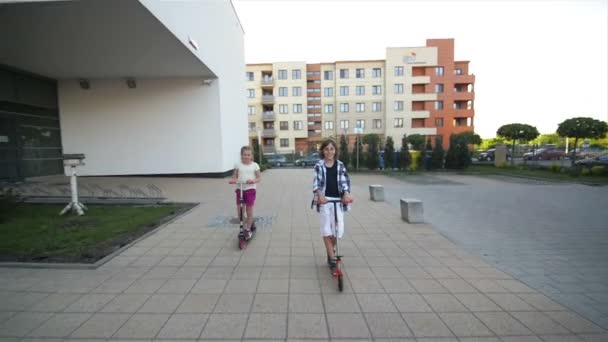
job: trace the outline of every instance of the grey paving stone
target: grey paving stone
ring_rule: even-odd
[[[565,307],[557,303],[546,296],[542,294],[538,293],[522,293],[517,295],[523,300],[537,309],[541,311],[553,311],[568,310]]]
[[[113,336],[114,338],[125,339],[150,339],[155,337],[163,326],[168,320],[170,315],[166,314],[134,314],[129,319]]]
[[[546,312],[546,316],[547,315],[560,324],[569,330],[575,333],[602,333],[607,331],[588,320],[575,313],[566,311],[552,311]]]
[[[283,313],[287,312],[288,302],[288,294],[256,294],[252,308],[252,312],[263,313]]]
[[[448,293],[449,291],[445,288],[438,282],[432,279],[411,279],[410,282],[415,289],[420,293]]]
[[[365,313],[365,318],[369,326],[373,339],[382,338],[402,338],[413,337],[412,333],[399,313]]]
[[[225,293],[246,294],[252,294],[256,292],[258,281],[257,279],[233,279],[228,282],[225,289]]]
[[[77,330],[72,333],[71,338],[109,338],[130,318],[130,314],[100,313],[95,314],[81,326]]]
[[[483,323],[470,313],[440,313],[439,315],[444,322],[457,337],[491,336],[494,334],[484,326]]]
[[[51,318],[35,330],[29,333],[28,336],[39,337],[67,337],[92,315],[88,314],[82,313],[78,314],[74,313],[59,313],[53,315]]]
[[[510,312],[514,317],[528,327],[532,331],[536,334],[565,334],[569,332],[569,331],[554,321],[548,316],[540,312]]]
[[[184,295],[168,294],[153,294],[146,302],[138,311],[138,313],[173,313],[181,303],[185,297]]]
[[[137,312],[142,305],[147,301],[150,296],[143,294],[122,294],[117,296],[104,307],[101,310],[101,312],[126,313],[133,313]]]
[[[582,342],[583,340],[579,337],[575,335],[540,335],[540,337],[543,341],[548,342]]]
[[[393,302],[397,308],[400,312],[432,312],[431,308],[426,302],[422,296],[417,294],[391,294],[390,296]]]
[[[217,313],[246,313],[250,311],[251,307],[254,297],[254,295],[250,294],[223,294],[219,299],[215,307],[214,312]]]
[[[281,339],[285,338],[287,334],[287,314],[252,313],[249,318],[245,332],[245,338]]]
[[[380,278],[379,281],[381,285],[387,293],[415,293],[416,291],[409,283],[406,279],[402,278]]]
[[[507,336],[501,337],[501,340],[505,342],[542,342],[542,341],[539,337],[532,335],[528,336]]]
[[[320,294],[289,294],[289,312],[294,313],[319,313],[324,312],[321,296]]]
[[[357,294],[357,299],[361,307],[361,310],[366,313],[379,312],[377,313],[383,312],[387,313],[392,312],[397,312],[397,308],[393,304],[389,296],[385,294]]]
[[[206,325],[200,337],[203,339],[241,339],[247,322],[248,314],[217,314],[215,313],[210,316]]]
[[[157,336],[158,339],[195,339],[199,337],[207,320],[209,315],[205,314],[173,314],[161,329]]]
[[[290,281],[289,288],[290,293],[320,293],[321,289],[319,284],[319,280],[315,279],[294,279]]]
[[[454,336],[449,329],[435,313],[403,313],[402,316],[405,321],[416,337],[450,337]]]
[[[330,338],[369,338],[371,335],[362,314],[356,313],[328,313],[327,318],[329,325]]]
[[[463,279],[448,279],[442,278],[440,279],[436,279],[440,284],[450,292],[455,294],[456,293],[476,293],[479,291]]]
[[[501,308],[497,305],[485,295],[480,293],[457,293],[453,295],[471,311],[501,311]]]
[[[287,278],[263,278],[259,280],[257,292],[260,293],[272,293],[276,294],[281,293],[285,293],[285,294],[289,292],[289,284],[290,280]],[[300,281],[300,279],[295,279],[296,282]]]
[[[288,317],[288,339],[307,339],[328,338],[328,329],[324,314],[314,314],[294,313],[290,313]]]
[[[327,313],[333,312],[340,313],[355,313],[361,311],[355,295],[349,294],[336,294],[323,294],[325,309]]]
[[[225,288],[228,281],[227,279],[213,279],[201,278],[194,286],[191,290],[191,293],[200,294],[219,294],[223,293]]]
[[[220,296],[221,295],[215,294],[188,294],[184,299],[178,308],[177,307],[176,313],[209,313],[213,312],[213,310]]]
[[[185,294],[189,292],[195,284],[197,280],[193,279],[169,279],[162,287],[158,289],[157,293],[162,294]]]
[[[506,293],[487,293],[486,295],[493,301],[503,309],[507,311],[535,311],[536,309],[524,301],[514,294]]]
[[[34,329],[38,327],[48,320],[53,315],[50,313],[21,312],[16,314],[6,321],[0,325],[0,336],[11,336],[20,337],[24,336]]]
[[[504,312],[476,312],[475,315],[480,320],[495,333],[500,336],[519,335],[532,335],[532,332],[512,317],[508,313]]]
[[[428,304],[432,307],[434,311],[439,312],[465,312],[467,311],[466,307],[461,304],[453,294],[447,294],[436,293],[432,294],[423,294],[424,299],[426,300]]]
[[[31,307],[30,311],[49,312],[57,312],[61,311],[74,302],[81,296],[77,294],[51,294],[32,307]]]
[[[64,311],[67,312],[96,312],[100,310],[107,304],[116,297],[114,294],[88,294],[83,296],[79,299],[67,307]]]
[[[352,279],[351,284],[352,289],[356,293],[384,293],[384,290],[380,283],[374,278],[359,278],[357,279]]]

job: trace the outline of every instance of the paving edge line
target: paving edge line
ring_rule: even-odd
[[[93,264],[75,263],[44,263],[22,262],[0,262],[0,268],[23,268],[46,269],[75,269],[94,270],[102,266],[132,246],[154,234],[188,213],[201,204],[202,203],[191,203],[162,203],[165,204],[177,204],[188,206],[180,212],[159,221],[158,226],[134,240],[102,258]]]
[[[551,179],[536,177],[532,177],[523,175],[503,174],[474,174],[460,173],[458,174],[463,176],[486,177],[500,177],[525,179],[557,184],[573,184],[580,185],[601,187],[602,186],[608,186],[608,184],[587,182],[581,182],[565,180],[555,179]]]

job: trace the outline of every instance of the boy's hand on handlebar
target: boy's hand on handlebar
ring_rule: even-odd
[[[348,204],[353,202],[354,200],[354,198],[348,193],[347,193],[342,197],[342,201],[344,204]]]
[[[324,196],[319,196],[318,199],[318,203],[320,204],[324,204],[328,203],[328,201],[326,197]]]

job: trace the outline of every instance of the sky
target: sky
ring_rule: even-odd
[[[469,72],[476,76],[475,93],[475,131],[484,138],[494,137],[497,129],[504,124],[519,122],[536,126],[541,133],[554,133],[560,122],[571,117],[582,116],[608,120],[608,0],[533,0],[489,1],[473,0],[381,1],[313,0],[304,1],[288,0],[232,0],[245,32],[245,58],[247,63],[277,62],[281,61],[330,62],[340,60],[385,59],[385,47],[404,47],[425,46],[427,38],[455,38],[455,60],[470,60]]]

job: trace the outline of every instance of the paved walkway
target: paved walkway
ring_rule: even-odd
[[[234,213],[232,189],[222,180],[177,180],[131,179],[130,183],[155,183],[170,198],[177,200],[197,200],[203,203],[187,215],[137,244],[97,270],[0,269],[0,341],[16,341],[23,338],[45,340],[212,340],[349,340],[492,341],[607,341],[608,337],[605,330],[455,245],[427,225],[409,225],[401,221],[397,209],[387,204],[368,201],[363,177],[353,177],[358,190],[355,210],[347,216],[347,234],[342,244],[347,276],[344,293],[338,293],[335,281],[330,277],[318,231],[317,214],[310,210],[310,170],[273,170],[265,173],[257,213],[267,219],[247,251],[238,251],[236,240],[236,226],[224,223]]]

